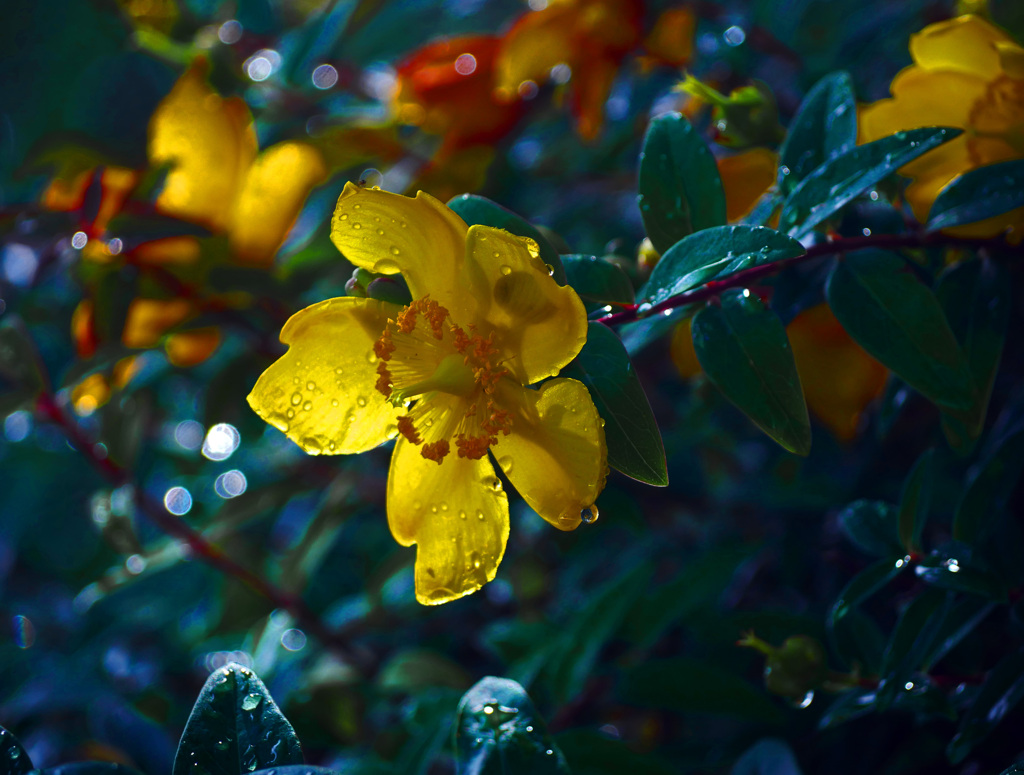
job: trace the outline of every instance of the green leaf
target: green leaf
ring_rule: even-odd
[[[930,588],[916,597],[903,611],[890,639],[884,655],[881,675],[884,680],[877,693],[876,702],[879,711],[888,708],[901,692],[908,691],[905,687],[912,674],[921,667],[942,632],[943,626],[952,606],[953,599],[950,593]]]
[[[539,230],[522,217],[493,201],[478,195],[465,194],[455,197],[446,204],[469,225],[483,225],[503,229],[515,235],[534,240],[538,245],[541,260],[552,268],[555,280],[561,285],[566,284],[566,274],[557,250]]]
[[[591,775],[623,775],[623,773],[642,773],[642,775],[678,775],[678,769],[649,752],[640,753],[633,751],[629,743],[623,740],[611,738],[593,728],[578,727],[558,734],[556,739],[575,771]]]
[[[852,82],[848,73],[840,71],[829,74],[817,82],[804,99],[780,148],[778,186],[782,194],[787,194],[810,173],[835,156],[846,152],[855,146],[857,133],[856,105]]]
[[[978,397],[966,360],[934,294],[905,269],[904,262],[896,255],[878,251],[862,251],[837,262],[826,282],[826,297],[833,312],[845,330],[870,354],[942,409],[959,417],[973,417],[978,409]]]
[[[840,526],[846,536],[866,553],[877,556],[894,556],[902,552],[897,529],[898,518],[897,511],[891,504],[881,501],[859,500],[845,507],[838,517]]]
[[[24,775],[33,769],[33,765],[29,756],[15,735],[4,728],[0,726],[0,775]]]
[[[645,661],[626,674],[621,692],[623,701],[643,707],[687,713],[701,713],[721,715],[767,723],[780,722],[783,717],[782,712],[766,693],[735,674],[704,660],[688,658],[671,658]]]
[[[570,771],[560,750],[548,734],[544,722],[535,709],[532,701],[522,686],[514,681],[504,678],[489,676],[482,679],[464,694],[457,709],[455,742],[457,775],[547,775],[566,774]]]
[[[971,545],[981,540],[1003,515],[1005,504],[1024,468],[1024,427],[1019,427],[1014,431],[1002,436],[984,458],[969,471],[967,483],[956,509],[953,522],[953,538]]]
[[[979,222],[1024,206],[1024,160],[1018,159],[981,167],[962,174],[939,193],[930,210],[927,227],[930,231]]]
[[[929,127],[900,132],[888,137],[853,148],[824,163],[797,185],[787,199],[780,216],[779,229],[798,239],[802,238],[848,203],[911,161],[961,134],[959,129]]]
[[[820,729],[829,729],[867,714],[874,710],[875,693],[862,690],[852,690],[839,695],[832,703],[820,719],[818,725]]]
[[[838,651],[850,665],[856,661],[870,663],[865,666],[870,668],[877,644],[874,639],[877,634],[877,627],[871,628],[872,622],[858,610],[859,606],[907,569],[910,565],[902,558],[889,557],[881,559],[852,578],[834,603],[826,620],[826,625],[830,638]],[[869,643],[867,637],[873,638]]]
[[[645,229],[655,249],[663,254],[679,240],[695,232],[726,223],[725,195],[715,159],[698,133],[680,113],[668,113],[656,117],[651,121],[644,139],[639,164],[638,203]]]
[[[69,763],[33,771],[41,775],[141,775],[138,770],[121,764],[104,761],[87,761]]]
[[[796,257],[806,252],[800,243],[781,233],[766,227],[742,225],[734,225],[705,229],[682,239],[665,252],[654,268],[641,294],[648,303],[656,304],[712,280],[718,280],[751,267]]]
[[[107,226],[107,233],[122,240],[132,246],[151,240],[180,236],[206,237],[210,234],[209,230],[192,223],[156,213],[146,214],[120,213],[111,218]]]
[[[577,293],[585,303],[594,305],[621,304],[630,304],[634,302],[634,290],[629,278],[619,266],[593,256],[583,255],[562,255],[561,259],[564,267],[568,283]]]
[[[721,295],[721,306],[709,306],[700,311],[692,322],[693,341],[698,359],[708,378],[761,429],[787,450],[799,455],[808,455],[811,443],[811,429],[802,389],[784,327],[774,313],[767,309],[757,296],[745,290],[733,289]]]
[[[604,419],[609,465],[634,479],[658,486],[668,485],[666,458],[658,424],[624,346],[615,333],[601,323],[589,323],[586,343],[574,362],[562,372],[563,376],[577,379],[588,388],[600,416]]]
[[[301,748],[291,725],[282,714],[261,681],[251,670],[236,663],[232,663],[213,672],[200,693],[184,730],[175,758],[172,775],[194,775],[201,772],[210,775],[246,775],[254,770],[303,763]]]
[[[730,775],[803,775],[792,750],[783,740],[773,738],[765,738],[760,740],[744,752],[732,768]]]
[[[954,417],[942,416],[942,428],[952,448],[964,456],[971,451],[983,428],[988,405],[1002,353],[1009,321],[1011,300],[1010,295],[1011,283],[1006,269],[1002,264],[984,259],[960,262],[943,273],[936,287],[936,294],[950,327],[964,351],[970,372],[979,393],[979,409],[974,425],[968,426]]]
[[[919,457],[904,483],[899,510],[898,529],[900,542],[908,554],[921,554],[920,542],[923,528],[929,513],[931,496],[934,449],[929,449]]]
[[[43,388],[45,381],[39,367],[40,363],[28,329],[20,317],[8,314],[0,324],[0,388],[5,382],[10,383],[11,391],[21,397],[20,403],[37,394]]]
[[[973,703],[962,718],[957,734],[947,747],[947,756],[954,765],[962,762],[976,745],[984,739],[991,731],[1024,697],[1024,649],[1020,649],[1004,657],[988,675]]]
[[[951,609],[945,618],[941,629],[936,637],[931,649],[926,655],[922,663],[922,670],[929,671],[931,667],[942,659],[968,635],[997,607],[994,602],[979,606],[977,600],[968,598],[960,601]]]
[[[652,315],[620,327],[618,332],[629,355],[634,356],[641,352],[656,341],[673,331],[678,324],[692,317],[704,305],[700,304],[691,304],[672,309],[662,314]]]

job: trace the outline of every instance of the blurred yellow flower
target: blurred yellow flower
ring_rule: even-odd
[[[261,376],[248,399],[252,409],[311,454],[362,453],[396,436],[387,489],[387,513],[392,534],[401,545],[418,544],[415,572],[417,600],[436,605],[469,594],[494,578],[510,530],[507,499],[487,453],[491,453],[512,484],[539,515],[561,530],[575,529],[602,489],[608,467],[603,425],[585,385],[570,379],[550,379],[534,390],[525,386],[554,376],[575,357],[586,340],[587,320],[582,302],[571,288],[557,285],[539,256],[535,243],[487,226],[467,226],[453,211],[422,191],[414,198],[347,185],[341,196],[332,223],[332,241],[354,265],[381,274],[403,273],[415,301],[404,307],[372,299],[348,297],[325,300],[293,315],[280,334],[290,349]]]
[[[737,221],[748,215],[759,200],[775,182],[778,164],[778,155],[769,149],[761,147],[754,147],[738,153],[718,158],[717,165],[721,177],[726,198],[727,219],[731,222]]]
[[[518,95],[529,96],[530,91],[553,77],[570,79],[570,100],[580,136],[588,140],[596,138],[602,126],[605,105],[621,61],[640,42],[642,9],[639,0],[550,0],[542,9],[528,12],[518,19],[503,37],[496,61],[496,90],[499,95],[510,101]],[[554,69],[561,65],[568,69]]]
[[[977,16],[968,15],[929,26],[911,37],[909,49],[915,63],[900,72],[889,87],[893,97],[865,106],[860,113],[860,141],[872,141],[901,130],[934,125],[961,127],[965,133],[902,168],[900,172],[914,179],[905,192],[917,220],[925,222],[936,195],[958,175],[978,167],[1024,157],[1024,49],[996,27]],[[1005,214],[948,231],[963,236],[991,237],[1006,232],[1009,241],[1017,243],[1024,239],[1024,207]]]

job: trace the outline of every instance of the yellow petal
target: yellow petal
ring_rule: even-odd
[[[500,437],[492,452],[508,478],[529,505],[548,522],[562,530],[573,530],[581,523],[581,511],[593,506],[604,486],[607,473],[607,453],[603,425],[587,389],[582,383],[571,379],[555,379],[545,383],[537,390],[513,388],[515,395],[501,395],[503,408],[516,408],[510,435]]]
[[[90,415],[109,401],[112,392],[110,382],[107,376],[102,373],[94,373],[81,381],[73,390],[71,396],[71,404],[75,413],[79,416],[84,417]]]
[[[301,142],[281,142],[265,150],[248,170],[233,210],[229,230],[229,242],[235,259],[240,263],[261,266],[271,266],[275,254],[292,226],[312,188],[324,182],[327,172],[322,155],[316,148]]]
[[[1024,48],[1017,44],[1012,42],[997,42],[995,45],[997,53],[1000,59],[1000,69],[1011,78],[1020,80],[1024,78]]]
[[[1015,245],[1020,243],[1024,234],[1024,208],[1019,208],[974,223],[948,229],[942,231],[959,237],[978,238],[1004,236],[1009,243]]]
[[[998,29],[978,16],[967,15],[928,26],[910,38],[910,52],[915,62],[922,67],[933,70],[953,70],[972,74],[988,79],[997,76],[1000,70],[1000,59],[994,44],[1001,42],[1010,42],[1009,38]]]
[[[389,315],[396,316],[399,307],[375,300],[347,297],[326,300],[298,312],[287,321],[281,332],[281,341],[289,346],[288,351],[262,374],[248,397],[249,404],[265,421],[277,428],[310,454],[351,454],[369,450],[395,435],[397,418],[403,412],[390,405],[374,387],[377,377],[373,344],[383,330]]]
[[[472,459],[449,455],[440,464],[422,457],[419,448],[400,438],[396,442],[389,473],[387,503],[389,524],[396,541],[405,546],[418,544],[415,568],[416,597],[421,604],[441,604],[472,593],[494,578],[504,552],[509,532],[509,519],[507,498],[488,458]]]
[[[523,384],[529,384],[555,374],[575,357],[585,343],[587,322],[584,306],[574,290],[556,283],[541,260],[535,243],[491,227],[473,225],[467,235],[465,269],[471,284],[471,295],[462,301],[457,322],[475,323],[483,335],[494,330],[496,343],[504,354],[504,366]]]
[[[122,333],[122,342],[128,348],[146,348],[155,346],[168,330],[195,315],[195,308],[187,299],[175,299],[165,300],[142,298],[136,298],[130,304]]]
[[[949,71],[933,72],[917,67],[908,67],[894,77],[891,87],[893,98],[878,101],[862,108],[859,115],[860,142],[870,142],[900,131],[925,126],[951,126],[964,128],[969,125],[969,115],[975,101],[985,96],[987,85],[984,80],[973,75]]]
[[[331,239],[348,260],[357,266],[382,274],[402,273],[415,299],[428,295],[451,310],[448,300],[462,296],[467,286],[463,274],[463,261],[467,226],[456,214],[435,198],[421,191],[413,198],[347,183],[340,197],[332,220]]]
[[[702,373],[702,369],[696,355],[691,332],[691,320],[688,319],[679,323],[674,329],[670,345],[670,356],[681,376],[685,379],[690,379]]]
[[[205,65],[200,63],[187,70],[157,107],[151,119],[149,129],[149,158],[153,166],[172,165],[156,205],[164,213],[202,224],[216,232],[225,232],[244,176],[256,155],[257,143],[251,116],[244,102],[236,98],[224,99],[214,92],[205,80]]]
[[[574,32],[579,11],[573,3],[551,3],[544,9],[527,13],[516,22],[503,39],[496,61],[496,88],[499,93],[514,97],[523,81],[530,80],[538,82],[545,82],[553,66],[565,62],[573,66],[582,52],[572,50]]]
[[[760,198],[775,181],[778,159],[777,154],[765,148],[756,147],[740,153],[718,159],[717,164],[725,190],[728,221],[736,221],[747,215]]]

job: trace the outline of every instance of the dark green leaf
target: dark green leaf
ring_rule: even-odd
[[[947,756],[954,765],[962,762],[976,745],[984,739],[991,731],[1024,697],[1024,649],[1020,649],[1003,658],[989,674],[975,700],[963,717],[956,735],[947,747]]]
[[[813,229],[855,198],[880,182],[904,165],[962,133],[959,129],[930,127],[909,130],[856,147],[829,160],[812,172],[796,186],[787,199],[780,216],[779,229],[798,239],[810,233]]]
[[[39,369],[39,360],[28,329],[20,318],[8,314],[0,324],[0,387],[4,387],[5,382],[10,384],[11,391],[22,395],[27,392],[33,396],[44,386],[44,379]]]
[[[107,227],[107,234],[119,238],[130,245],[134,246],[146,241],[175,236],[192,236],[201,237],[208,236],[210,232],[201,226],[175,218],[154,213],[146,215],[127,213],[120,213],[111,218]]]
[[[881,673],[884,682],[879,688],[876,701],[879,710],[884,710],[904,691],[911,675],[921,667],[940,635],[946,618],[952,608],[953,598],[949,593],[934,589],[930,589],[917,596],[904,610],[893,632],[885,652]],[[909,682],[913,690],[913,682]]]
[[[1009,319],[1011,284],[1006,267],[991,260],[979,259],[960,262],[943,273],[936,288],[936,294],[950,327],[964,351],[974,383],[978,390],[980,406],[975,423],[970,427],[953,417],[943,416],[943,430],[951,446],[963,455],[969,453],[982,430],[989,400],[1001,357]]]
[[[902,552],[897,529],[898,516],[896,509],[891,504],[880,501],[859,500],[846,507],[839,515],[839,524],[846,536],[866,553],[877,556],[894,556]]]
[[[895,255],[877,251],[863,251],[837,262],[826,283],[826,297],[833,312],[846,331],[869,353],[941,408],[960,417],[971,417],[977,412],[978,398],[964,353],[959,347],[934,294],[905,270],[903,261]]]
[[[619,330],[619,334],[628,353],[634,356],[671,331],[681,322],[686,320],[694,315],[702,305],[693,304],[675,308],[667,312],[670,314],[658,314],[649,316],[623,326]]]
[[[84,762],[75,762],[32,771],[41,775],[142,775],[137,770],[121,764],[104,761],[88,761]]]
[[[934,450],[929,449],[919,457],[904,483],[899,510],[898,529],[900,542],[908,554],[919,554],[921,550],[920,544],[923,527],[929,514],[932,484],[932,477]]]
[[[259,769],[303,763],[301,748],[291,725],[282,714],[258,677],[249,668],[233,663],[213,672],[200,693],[184,730],[174,762],[173,775],[194,775],[199,772],[211,775],[243,775]]]
[[[33,769],[33,765],[29,756],[17,738],[10,732],[0,726],[0,775],[24,775]]]
[[[875,696],[874,692],[852,690],[841,694],[829,707],[819,720],[819,728],[828,729],[865,715],[873,711]]]
[[[612,303],[629,304],[634,301],[634,290],[628,276],[619,266],[593,256],[581,255],[562,255],[561,259],[564,267],[568,283],[577,293],[585,303],[600,305]]]
[[[1018,762],[1002,772],[1000,775],[1024,775],[1024,762]]]
[[[725,224],[726,220],[725,196],[715,160],[703,140],[687,119],[678,113],[667,113],[652,119],[645,136],[639,162],[638,202],[644,226],[655,249],[662,254],[682,238],[704,229]]]
[[[584,727],[579,727],[557,734],[557,740],[574,772],[583,773],[587,775],[623,775],[623,773],[641,773],[645,775],[678,775],[678,769],[647,752],[643,753],[634,752],[626,741],[607,737],[603,733]]]
[[[833,624],[848,614],[905,570],[908,565],[902,558],[884,558],[870,566],[853,578],[842,591],[832,608],[828,623]]]
[[[963,599],[954,606],[947,615],[931,649],[923,661],[922,670],[927,671],[944,657],[968,635],[973,631],[976,626],[996,608],[996,604],[992,603],[979,606],[976,599]]]
[[[462,698],[458,706],[456,722],[456,771],[458,775],[540,775],[568,773],[569,769],[561,752],[548,734],[543,720],[536,711],[532,701],[521,685],[508,679],[496,677],[485,677],[471,688]]]
[[[285,766],[258,770],[252,773],[252,775],[338,775],[337,771],[325,767],[306,765],[289,765]]]
[[[733,289],[721,295],[721,306],[707,306],[695,317],[692,324],[693,341],[698,359],[709,379],[742,411],[757,425],[784,448],[799,455],[808,455],[811,442],[810,424],[802,389],[785,330],[775,314],[766,308],[757,296],[745,290]]]
[[[552,268],[555,280],[563,286],[566,282],[566,275],[557,250],[539,230],[522,217],[487,198],[478,195],[464,194],[451,199],[446,205],[470,225],[483,225],[503,229],[515,235],[534,240],[538,245],[541,260]]]
[[[1000,439],[998,444],[969,472],[968,481],[956,510],[953,523],[953,536],[956,540],[971,544],[979,541],[1002,516],[1006,501],[1024,469],[1024,428],[1019,428]]]
[[[961,544],[950,544],[923,560],[915,570],[919,579],[926,583],[942,589],[969,593],[999,602],[1006,602],[1008,598],[1007,584],[972,557],[970,550]]]
[[[585,384],[590,392],[598,412],[605,422],[605,433],[608,450],[608,464],[626,475],[647,483],[662,486],[668,484],[665,454],[658,424],[624,346],[615,333],[601,323],[589,323],[587,342],[573,363],[562,372],[564,376],[577,379]]]
[[[756,226],[734,225],[705,229],[682,239],[666,251],[654,268],[642,294],[647,303],[656,304],[712,280],[717,280],[754,266],[780,261],[801,255],[806,251],[800,243],[770,228]]]
[[[840,71],[825,76],[809,91],[791,125],[780,149],[778,183],[781,192],[787,194],[811,172],[833,157],[846,152],[855,146],[857,133],[856,103],[851,79],[848,73]]]
[[[1024,206],[1024,160],[1019,159],[989,165],[965,172],[939,193],[931,208],[927,225],[929,229],[936,230],[973,223],[1006,213],[1011,210]]]
[[[672,658],[646,661],[626,674],[621,697],[626,703],[684,713],[702,713],[722,715],[762,722],[779,722],[782,717],[781,709],[764,692],[733,673],[703,660],[684,658]]]
[[[772,738],[764,738],[745,751],[732,768],[730,775],[801,775],[801,771],[792,749],[783,740]]]

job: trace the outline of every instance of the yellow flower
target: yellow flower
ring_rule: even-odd
[[[900,72],[889,87],[893,97],[865,106],[860,115],[861,142],[872,141],[901,130],[934,125],[961,127],[964,134],[903,167],[900,172],[914,179],[905,192],[917,220],[924,222],[938,193],[958,175],[982,166],[1024,157],[1024,49],[998,29],[977,16],[968,15],[928,26],[910,39],[910,52],[915,63]],[[1024,239],[1024,207],[1005,214],[948,231],[963,236],[994,236],[1007,231],[1011,243]]]
[[[608,467],[603,425],[585,385],[570,379],[550,379],[535,389],[526,386],[554,376],[577,355],[586,339],[586,312],[576,292],[553,281],[533,242],[487,226],[469,226],[436,199],[421,192],[413,198],[348,184],[339,199],[332,223],[332,241],[354,265],[382,274],[402,273],[415,300],[405,307],[371,299],[348,297],[325,300],[297,313],[284,326],[280,338],[290,349],[261,376],[248,399],[252,409],[311,454],[359,454],[396,437],[388,481],[387,510],[391,532],[401,545],[418,545],[415,569],[416,595],[421,604],[438,604],[469,594],[494,578],[505,548],[509,528],[508,501],[488,456],[489,451],[526,501],[543,518],[561,530],[575,529],[602,489]]]

